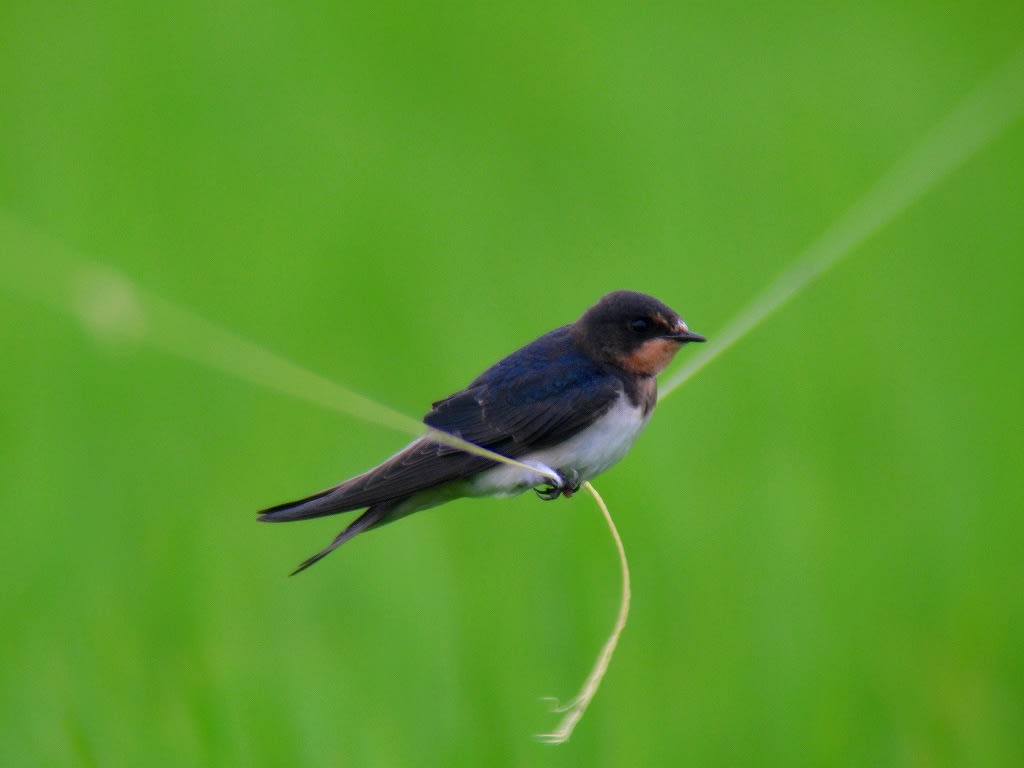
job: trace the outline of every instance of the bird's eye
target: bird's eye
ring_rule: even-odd
[[[648,321],[644,319],[639,318],[631,321],[629,325],[632,331],[639,334],[645,332],[648,328]]]

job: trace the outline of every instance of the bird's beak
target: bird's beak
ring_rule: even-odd
[[[674,340],[680,343],[697,342],[705,342],[706,338],[700,334],[690,331],[684,322],[680,320],[670,333],[665,335],[664,338]]]

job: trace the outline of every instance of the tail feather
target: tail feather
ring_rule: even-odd
[[[264,510],[259,513],[258,520],[264,522],[284,522],[308,519],[334,514],[357,508],[346,503],[344,499],[345,495],[336,486],[302,499],[281,504]]]
[[[294,575],[308,568],[329,554],[341,545],[358,534],[386,521],[387,514],[391,507],[385,503],[371,507],[334,538],[332,542],[326,547],[301,563],[290,575]]]

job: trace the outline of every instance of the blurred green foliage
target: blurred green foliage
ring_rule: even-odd
[[[1024,41],[1022,3],[713,4],[33,3],[15,0],[0,8],[0,280],[16,290],[0,291],[0,505],[4,521],[0,558],[0,761],[3,765],[674,766],[1004,766],[1024,763],[1024,406],[1020,341],[1024,327],[1024,127],[1020,120],[726,356],[664,402],[630,456],[597,482],[619,523],[634,570],[634,611],[602,689],[569,745],[552,749],[529,738],[555,724],[539,697],[574,693],[612,623],[619,588],[613,550],[592,501],[461,501],[357,539],[300,578],[285,575],[345,524],[340,518],[293,526],[257,526],[255,510],[335,483],[383,459],[407,437],[262,390],[139,344],[90,332],[60,309],[72,301],[47,254],[64,252],[117,269],[140,285],[336,381],[415,416],[513,348],[576,316],[605,291],[628,287],[657,294],[709,338]]]

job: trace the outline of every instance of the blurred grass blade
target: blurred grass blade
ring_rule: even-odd
[[[316,405],[413,436],[428,435],[430,439],[451,447],[535,472],[558,483],[561,477],[552,469],[538,463],[527,465],[438,430],[426,428],[425,424],[331,381],[219,325],[186,308],[144,290],[110,267],[96,265],[0,209],[0,240],[7,253],[18,253],[21,258],[7,261],[5,285],[28,300],[76,319],[89,334],[114,343],[148,344],[171,355]]]
[[[782,274],[718,333],[708,335],[711,343],[704,346],[661,386],[661,399],[665,398],[749,333],[811,283],[884,227],[1024,114],[1024,47],[1016,51],[992,76],[977,87],[916,146],[895,165],[841,218],[816,241],[810,245],[791,267]]]

